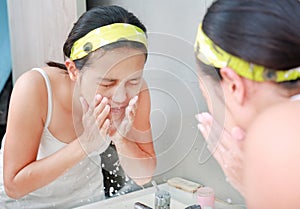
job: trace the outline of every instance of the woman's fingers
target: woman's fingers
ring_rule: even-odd
[[[133,97],[130,101],[128,106],[126,107],[124,120],[128,120],[130,124],[132,123],[135,117],[136,110],[137,106],[138,96],[134,96],[136,97]]]
[[[94,98],[89,106],[88,111],[87,110],[86,114],[88,117],[92,115],[96,106],[99,104],[102,98],[103,97],[99,94],[96,94]]]
[[[97,127],[101,128],[105,120],[105,118],[106,120],[110,112],[110,106],[108,105],[106,105],[102,111],[98,116],[96,116]]]
[[[217,145],[221,144],[220,143],[220,140],[222,136],[224,133],[223,127],[218,124],[216,120],[214,120],[212,116],[208,113],[204,112],[206,113],[203,113],[196,115],[196,119],[199,121],[198,128],[200,130],[208,145],[211,149],[216,149]]]
[[[226,130],[212,117],[207,113],[197,114],[196,117],[199,122],[198,127],[199,131],[200,130],[208,145],[208,148],[211,152],[216,160],[222,168],[227,180],[236,188],[240,191],[242,191],[242,175],[243,163],[242,142],[245,137],[245,132],[241,128],[237,127],[232,128],[230,132]]]
[[[80,99],[82,106],[84,112],[82,120],[83,120],[84,132],[80,140],[81,145],[82,143],[83,148],[88,154],[94,151],[103,152],[107,147],[110,142],[107,138],[108,133],[110,125],[110,120],[106,117],[108,117],[110,111],[110,107],[108,104],[108,99],[101,96],[101,95],[97,94],[94,99],[88,107],[87,103],[84,99]]]
[[[86,100],[82,97],[78,98],[80,99],[81,107],[82,105],[83,114],[84,114],[88,111],[89,107],[89,106]]]
[[[129,105],[127,106],[132,106],[136,104],[138,99],[138,96],[137,95],[135,96],[129,101]]]
[[[126,113],[124,118],[120,124],[117,131],[118,133],[121,137],[125,137],[129,130],[130,130],[132,123],[132,119],[131,121],[129,114],[130,116],[130,109],[133,108],[128,106],[126,109]]]
[[[138,98],[138,96],[136,96],[132,98],[129,103],[125,110],[125,115],[122,121],[118,127],[117,130],[116,134],[114,138],[114,140],[118,140],[118,138],[123,137],[125,137],[131,128],[134,120],[135,114]]]
[[[245,136],[245,131],[239,127],[234,127],[231,131],[231,135],[232,135],[234,139],[241,141],[244,140]]]
[[[100,134],[103,139],[105,140],[107,135],[108,135],[108,131],[110,126],[110,120],[108,119],[106,119],[103,124],[100,130]]]
[[[108,99],[105,97],[103,97],[102,100],[101,99],[95,107],[93,113],[96,117],[100,114],[101,114],[101,113],[105,107],[108,103]]]
[[[86,115],[86,117],[89,117],[89,121],[88,125],[91,125],[96,124],[96,127],[101,128],[105,120],[109,114],[110,110],[110,106],[108,104],[108,99],[105,97],[103,97],[99,94],[97,94],[94,99]]]

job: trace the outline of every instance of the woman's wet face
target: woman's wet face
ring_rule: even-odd
[[[125,110],[131,98],[138,94],[141,88],[143,81],[142,75],[145,62],[145,54],[141,50],[127,47],[123,47],[105,51],[95,52],[94,56],[90,58],[87,64],[81,71],[80,86],[82,96],[90,103],[94,98],[96,94],[100,94],[103,97],[107,98],[111,107],[111,111],[109,117],[114,121],[115,127],[122,120],[125,114]]]

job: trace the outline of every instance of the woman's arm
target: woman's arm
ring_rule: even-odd
[[[156,166],[156,156],[153,145],[152,136],[151,126],[150,121],[150,107],[151,109],[149,91],[145,82],[140,93],[139,92],[139,97],[136,111],[136,115],[132,127],[128,133],[126,139],[125,137],[115,143],[117,151],[119,156],[120,162],[123,168],[127,175],[131,177],[137,184],[142,185],[150,181],[154,173]]]
[[[41,75],[34,71],[29,71],[20,77],[16,83],[13,90],[10,102],[6,135],[4,150],[4,184],[7,195],[13,198],[19,198],[51,182],[82,159],[85,155],[81,148],[79,143],[75,141],[61,150],[49,157],[36,161],[37,154],[44,125],[47,113],[47,92],[44,81]]]
[[[285,208],[294,209],[299,208],[300,202],[300,168],[299,164],[300,156],[300,134],[299,130],[300,126],[300,102],[289,102],[275,106],[260,115],[250,128],[246,138],[245,155],[245,198],[249,209],[258,209]]]
[[[83,123],[85,130],[82,135],[53,154],[40,160],[36,160],[41,137],[43,131],[47,113],[47,92],[44,81],[41,75],[34,71],[30,71],[21,76],[14,87],[11,99],[8,118],[8,123],[5,143],[4,148],[4,184],[7,195],[17,199],[29,193],[50,183],[79,162],[86,157],[89,153],[105,144],[103,140],[99,140],[99,132],[106,136],[109,127],[109,123],[104,121],[110,110],[104,108],[106,103],[96,96],[96,99],[91,107],[84,106],[84,112]],[[96,124],[95,121],[96,118],[103,122]],[[97,111],[93,110],[97,107]]]

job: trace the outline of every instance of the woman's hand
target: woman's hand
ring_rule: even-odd
[[[200,130],[208,145],[208,149],[210,150],[214,157],[222,168],[227,180],[243,195],[243,164],[244,154],[242,148],[242,142],[245,137],[244,131],[240,127],[235,127],[230,131],[227,130],[216,121],[210,114],[205,112],[200,114],[196,115],[197,120],[199,121],[198,128]]]
[[[123,119],[117,129],[113,136],[111,136],[112,140],[114,143],[118,143],[118,141],[122,140],[122,138],[126,137],[127,133],[129,132],[132,127],[133,122],[135,117],[136,111],[137,106],[138,96],[134,96],[130,101],[125,111],[125,115]]]
[[[110,141],[107,136],[110,125],[110,120],[106,117],[108,117],[110,111],[110,107],[108,104],[108,100],[106,97],[102,98],[98,93],[90,106],[82,96],[80,99],[83,111],[83,115],[82,120],[84,130],[82,135],[79,137],[79,141],[83,149],[87,155],[95,151],[99,153],[104,152],[110,143]]]

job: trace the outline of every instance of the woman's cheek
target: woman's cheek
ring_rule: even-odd
[[[134,85],[129,85],[127,88],[128,95],[130,99],[139,94],[141,90],[141,86],[142,86],[141,84],[138,84]]]
[[[113,93],[112,94],[113,90],[112,88],[98,87],[97,92],[96,90],[96,94],[100,94],[102,97],[111,98]]]

